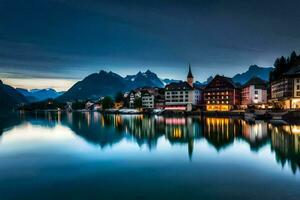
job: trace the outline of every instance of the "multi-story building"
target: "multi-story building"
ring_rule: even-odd
[[[128,103],[130,108],[134,108],[135,107],[135,103],[136,99],[141,97],[141,92],[139,91],[135,91],[133,90],[129,92],[127,96],[128,100]]]
[[[242,86],[241,96],[242,98],[242,107],[246,108],[251,105],[252,105],[263,108],[266,106],[267,102],[267,83],[263,80],[257,77],[254,77],[251,79]]]
[[[154,93],[150,93],[150,92],[146,90],[147,91],[142,91],[142,107],[145,109],[151,109],[155,107],[155,98]]]
[[[270,86],[271,84],[271,96],[270,103],[271,103],[275,106],[284,109],[299,109],[300,107],[300,66],[299,66],[291,68],[288,72],[287,72],[283,74],[281,78],[271,81]]]
[[[163,88],[159,88],[155,87],[156,88],[145,88],[141,90],[142,106],[145,109],[162,108],[164,108],[164,90]]]
[[[206,110],[209,111],[228,111],[239,105],[240,105],[240,88],[234,83],[232,79],[224,76],[216,75],[212,81],[205,87],[204,92],[204,102],[206,106]]]
[[[199,106],[201,102],[202,93],[201,89],[195,86],[193,76],[191,71],[191,67],[189,65],[189,71],[187,77],[187,81],[183,82],[174,82],[167,85],[166,84],[165,91],[165,109],[168,110],[182,110],[191,111],[193,107]]]

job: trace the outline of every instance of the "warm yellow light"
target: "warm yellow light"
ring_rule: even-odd
[[[207,111],[229,111],[230,110],[230,106],[228,105],[207,105],[206,108]]]

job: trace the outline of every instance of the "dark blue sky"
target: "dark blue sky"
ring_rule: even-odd
[[[254,0],[250,1],[234,0],[219,1],[215,0],[181,1],[173,0],[129,1],[121,0],[117,1],[83,0],[0,0],[0,78],[20,87],[25,80],[41,80],[52,80],[56,79],[67,80],[80,79],[89,74],[104,69],[113,71],[123,75],[136,73],[137,71],[149,69],[155,72],[161,77],[185,79],[187,69],[187,63],[191,62],[195,78],[201,81],[205,80],[208,76],[218,73],[230,76],[236,73],[245,71],[251,63],[263,66],[272,66],[276,57],[289,54],[294,50],[300,53],[300,1],[292,0],[283,1],[269,0]]]

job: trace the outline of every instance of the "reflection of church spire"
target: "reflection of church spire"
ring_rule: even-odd
[[[194,147],[194,140],[193,139],[189,139],[188,142],[188,149],[189,159],[192,160],[192,156]]]

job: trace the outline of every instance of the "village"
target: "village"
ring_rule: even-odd
[[[205,86],[197,86],[194,82],[194,78],[190,64],[189,66],[186,81],[175,82],[168,84],[163,88],[153,87],[143,87],[120,94],[116,95],[115,99],[104,97],[99,101],[87,101],[83,110],[90,111],[102,111],[114,113],[123,113],[128,114],[133,113],[197,113],[201,112],[210,113],[226,113],[232,115],[235,113],[243,113],[250,110],[255,110],[259,113],[265,114],[267,110],[278,111],[294,111],[300,108],[300,66],[292,68],[283,74],[280,78],[274,79],[270,82],[266,82],[258,77],[253,77],[243,85],[234,83],[232,79],[228,77],[217,75]],[[67,110],[72,111],[72,103],[69,101]]]

